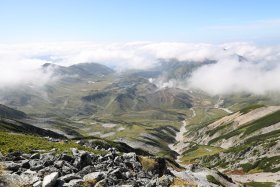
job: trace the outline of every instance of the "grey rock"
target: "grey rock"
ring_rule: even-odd
[[[88,174],[96,171],[96,168],[93,166],[88,166],[84,167],[81,171],[80,170],[77,174],[83,177],[84,176]]]
[[[12,174],[4,174],[0,176],[1,182],[2,184],[3,182],[3,186],[16,186],[20,184],[22,184],[21,177],[18,175],[14,173]]]
[[[108,160],[113,160],[114,159],[114,155],[111,153],[106,154],[103,158],[103,159]]]
[[[64,165],[61,169],[63,175],[69,174],[73,173],[73,170],[69,167]]]
[[[6,169],[14,172],[17,172],[20,168],[21,167],[19,163],[11,162],[13,161],[7,161],[9,162],[4,162],[4,165]]]
[[[65,181],[61,180],[58,178],[55,184],[55,187],[63,187],[65,183]]]
[[[43,165],[46,167],[50,166],[54,164],[54,161],[52,160],[47,160],[43,162]]]
[[[125,179],[128,179],[132,177],[133,175],[132,176],[131,172],[127,171],[128,172],[124,172],[123,175]]]
[[[172,183],[174,179],[171,175],[164,175],[158,179],[158,184],[162,186],[170,186],[171,182]]]
[[[71,148],[71,151],[74,157],[78,157],[80,155],[78,149],[74,148]]]
[[[151,180],[150,181],[146,186],[147,187],[155,187],[159,186],[158,179],[159,178],[154,178]]]
[[[103,179],[105,175],[103,172],[92,172],[94,173],[90,173],[84,176],[83,179],[85,181],[90,181],[94,180],[99,181]]]
[[[66,161],[70,163],[71,162],[73,162],[74,158],[66,154],[61,154],[60,158],[58,159]]]
[[[40,155],[40,159],[46,161],[51,161],[55,160],[55,154],[51,152],[52,153],[45,153]]]
[[[30,159],[31,155],[31,154],[22,153],[24,154],[20,155],[25,159]]]
[[[46,167],[38,171],[38,176],[42,177],[46,175],[48,175],[54,172],[59,172],[60,170],[52,166],[47,166],[49,167]]]
[[[130,152],[132,153],[126,153],[121,156],[126,160],[135,161],[136,161],[136,156],[137,158],[136,153]]]
[[[118,168],[116,169],[109,174],[112,175],[116,177],[118,179],[123,179],[123,176],[120,170],[120,168]]]
[[[114,159],[114,163],[118,164],[119,163],[123,162],[123,160],[121,156],[116,156]]]
[[[22,160],[21,163],[21,167],[24,168],[29,169],[30,167],[29,160]]]
[[[37,182],[33,184],[33,187],[42,187],[42,181],[37,181]]]
[[[10,154],[6,155],[5,160],[10,161],[18,161],[24,159],[21,155],[23,154],[19,151],[15,151],[17,152],[8,153]]]
[[[39,178],[37,172],[29,170],[26,171],[22,173],[21,173],[20,177],[22,181],[22,184],[31,184],[36,183],[36,182],[41,180],[40,176]]]
[[[57,172],[53,172],[55,173],[52,173],[44,177],[42,185],[42,187],[54,187],[55,184],[59,176],[59,173]]]
[[[81,179],[81,176],[78,175],[74,173],[70,173],[72,174],[68,174],[61,177],[59,179],[67,183],[72,180],[77,179]]]
[[[29,161],[30,169],[36,171],[40,170],[44,168],[43,162],[40,160],[31,160]]]
[[[54,166],[59,169],[63,167],[65,161],[61,160],[56,161],[54,162]]]
[[[101,187],[108,186],[106,184],[106,180],[104,179],[96,183],[94,187]]]
[[[92,164],[92,159],[89,153],[85,152],[83,153],[78,157],[76,158],[73,164],[76,168],[82,168]]]
[[[40,159],[40,153],[35,153],[31,155],[30,158],[31,159]]]

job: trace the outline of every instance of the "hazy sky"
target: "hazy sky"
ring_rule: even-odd
[[[0,3],[0,43],[31,42],[84,41],[111,42],[144,41],[209,42],[210,43],[217,43],[239,41],[273,44],[280,42],[280,0],[274,0],[166,0],[64,0],[2,0]]]

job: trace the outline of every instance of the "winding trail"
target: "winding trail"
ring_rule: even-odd
[[[182,125],[179,131],[179,132],[176,133],[176,138],[175,136],[176,143],[174,144],[169,144],[169,148],[174,151],[178,153],[179,155],[182,154],[184,146],[184,133],[188,132],[187,131],[186,128],[187,122],[185,119],[183,122],[182,120]]]
[[[185,145],[184,139],[184,135],[187,131],[186,126],[188,125],[188,121],[186,119],[182,121],[182,125],[179,131],[177,132],[175,137],[176,143],[172,144],[170,144],[168,145],[170,149],[178,153],[179,156],[178,156],[176,160],[179,164],[181,156],[184,151]],[[196,115],[196,113],[194,109],[193,108],[189,109],[191,110],[193,114],[192,114],[191,118],[194,118]]]
[[[214,106],[214,108],[222,110],[228,113],[228,114],[232,114],[234,112],[230,110],[231,109],[220,107],[224,102],[223,98],[222,100],[220,96],[217,102]]]

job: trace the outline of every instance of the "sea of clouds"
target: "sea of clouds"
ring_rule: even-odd
[[[166,59],[175,58],[181,61],[191,61],[201,63],[205,60],[214,60],[218,63],[203,65],[192,73],[191,77],[186,80],[180,81],[180,84],[184,84],[184,88],[194,88],[203,90],[211,94],[226,94],[234,92],[245,92],[257,94],[265,94],[268,92],[280,92],[280,46],[260,46],[250,43],[230,43],[217,45],[200,43],[201,44],[168,42],[140,42],[118,43],[106,43],[98,44],[90,42],[64,42],[60,43],[43,43],[21,44],[0,44],[0,88],[6,87],[10,87],[29,83],[37,86],[41,86],[50,81],[54,81],[56,78],[52,76],[52,71],[42,72],[40,68],[44,63],[53,63],[65,66],[86,62],[97,62],[108,66],[120,72],[130,69],[146,69],[154,67],[158,64],[158,59]],[[175,80],[167,80],[174,85],[178,85]],[[246,59],[240,61],[239,55]]]

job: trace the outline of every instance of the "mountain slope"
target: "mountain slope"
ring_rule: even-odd
[[[197,126],[197,128],[187,127],[188,132],[185,135],[185,141],[187,142],[182,159],[185,162],[199,162],[211,167],[221,167],[230,170],[240,170],[244,172],[248,172],[252,170],[256,170],[266,172],[275,172],[280,171],[280,150],[280,106],[272,106],[254,105],[243,109],[238,112],[228,115],[208,124]],[[189,155],[200,152],[194,158]]]
[[[20,119],[25,118],[28,116],[25,113],[11,108],[4,105],[0,104],[0,118],[9,118]]]

